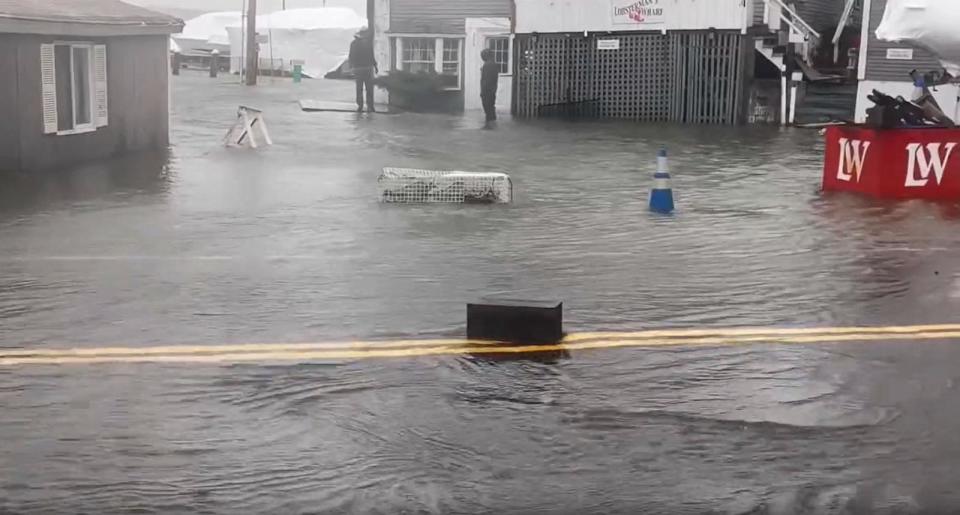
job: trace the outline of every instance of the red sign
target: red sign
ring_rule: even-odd
[[[823,191],[849,191],[876,197],[906,199],[960,200],[960,138],[960,129],[911,128],[879,130],[858,126],[835,126],[827,129],[823,184]]]

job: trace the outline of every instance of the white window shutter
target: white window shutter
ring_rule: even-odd
[[[42,106],[43,124],[44,135],[58,132],[58,116],[56,86],[56,72],[55,47],[53,44],[42,44],[40,49],[41,67]]]
[[[95,111],[96,127],[102,127],[108,125],[108,102],[107,85],[108,81],[107,70],[107,56],[106,45],[94,45],[94,71],[95,93],[95,101],[94,105]]]

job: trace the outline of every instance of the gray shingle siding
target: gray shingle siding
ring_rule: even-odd
[[[866,80],[885,81],[897,81],[910,82],[908,74],[913,68],[922,71],[938,70],[943,67],[932,54],[922,49],[913,47],[905,43],[894,43],[881,41],[876,38],[875,32],[882,19],[886,5],[887,0],[872,0],[870,16],[869,37],[867,55]],[[886,53],[889,48],[914,48],[914,59],[909,61],[901,60],[886,60]]]
[[[758,26],[763,24],[763,17],[765,10],[765,2],[762,0],[754,0],[754,4],[753,24]]]
[[[512,9],[510,0],[390,0],[390,33],[453,34],[465,34],[465,17],[510,17]]]
[[[816,30],[822,33],[836,27],[845,6],[846,0],[803,0],[802,3],[798,3],[797,10],[802,19],[812,26]]]
[[[802,0],[795,3],[797,7],[797,12],[805,22],[809,24],[825,38],[831,38],[845,7],[846,0]],[[762,0],[754,0],[753,24],[758,26],[763,24],[763,18],[766,2]],[[858,3],[852,12],[847,24],[849,26],[859,26],[861,9]],[[795,2],[786,1],[788,5]]]

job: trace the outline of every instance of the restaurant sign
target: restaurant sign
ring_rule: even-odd
[[[658,26],[664,24],[664,9],[661,0],[611,0],[612,24],[619,27],[629,26],[639,28]]]

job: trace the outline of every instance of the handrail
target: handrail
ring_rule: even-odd
[[[833,62],[836,63],[839,58],[839,52],[840,48],[839,43],[843,32],[852,14],[855,4],[857,0],[847,0],[843,11],[832,40],[833,50]]]
[[[847,0],[845,7],[840,19],[833,38],[832,42],[835,46],[839,41],[846,26],[855,4],[856,0]]]
[[[788,25],[791,28],[797,32],[802,34],[804,32],[801,28],[794,24],[794,22],[788,19],[782,17],[782,21]]]
[[[780,7],[782,11],[786,11],[794,21],[799,23],[802,26],[803,30],[801,30],[788,20],[781,14],[781,20],[786,22],[801,33],[805,32],[810,36],[817,40],[821,39],[821,35],[795,12],[781,0],[764,0],[768,3],[775,3]]]

